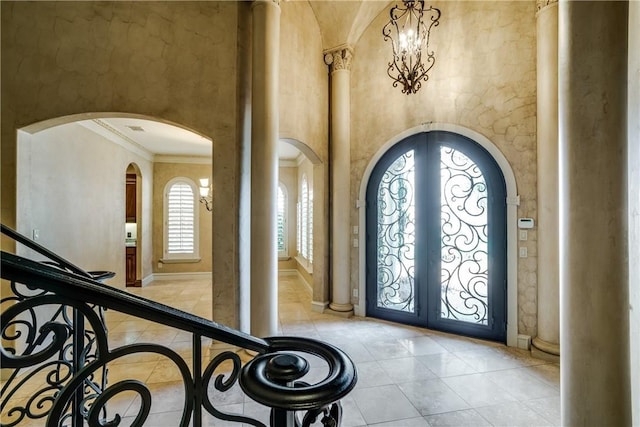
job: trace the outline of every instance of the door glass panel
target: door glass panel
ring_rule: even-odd
[[[414,299],[415,293],[414,283],[415,265],[415,183],[414,151],[410,150],[399,157],[390,165],[383,175],[377,190],[377,307],[412,313],[416,312]]]
[[[484,325],[488,324],[487,312],[488,304],[488,236],[487,187],[483,174],[476,164],[461,152],[452,148],[443,146],[440,150],[441,166],[441,296],[440,318],[452,319]]]

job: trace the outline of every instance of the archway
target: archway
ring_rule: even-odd
[[[295,148],[300,154],[294,158],[287,160],[280,159],[280,182],[286,184],[289,196],[289,217],[297,220],[290,222],[289,232],[294,234],[290,240],[290,254],[293,259],[285,268],[289,270],[299,267],[303,270],[296,273],[302,277],[312,289],[312,310],[322,312],[329,304],[329,292],[327,268],[328,243],[328,218],[327,195],[325,190],[328,177],[326,167],[317,154],[306,144],[296,139],[290,138],[280,138],[281,144]],[[311,210],[307,217],[306,228],[298,226],[299,208],[304,207]],[[298,204],[302,199],[302,182],[303,178],[306,183],[305,197],[304,204]],[[301,239],[303,230],[307,232],[307,238]],[[293,169],[282,175],[284,169]],[[301,245],[305,244],[304,252]]]
[[[179,155],[175,143],[173,153],[158,153],[145,146],[145,140],[165,139],[167,143],[185,137],[209,151],[197,163],[204,168],[194,180],[211,173],[211,140],[187,128],[156,118],[134,114],[112,113],[89,113],[56,118],[36,123],[17,131],[17,177],[16,229],[24,234],[38,237],[38,241],[86,270],[107,270],[117,272],[109,284],[120,287],[125,286],[125,203],[126,171],[130,164],[135,164],[136,174],[139,178],[137,212],[138,261],[136,278],[143,285],[156,278],[159,256],[154,255],[155,241],[152,236],[159,235],[153,228],[156,199],[153,191],[157,165],[163,162],[169,169],[178,164],[194,169],[179,162],[192,161],[195,156]],[[202,235],[211,240],[211,223]],[[211,267],[207,267],[207,278],[211,273]]]
[[[143,220],[142,211],[140,202],[143,191],[142,185],[142,173],[139,166],[134,162],[128,165],[125,172],[125,252],[126,256],[125,269],[125,282],[126,286],[142,287],[142,282],[141,278],[142,272],[142,235]]]

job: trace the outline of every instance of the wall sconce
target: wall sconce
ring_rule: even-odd
[[[408,95],[416,92],[420,89],[422,80],[427,81],[428,73],[435,63],[435,55],[433,51],[429,51],[430,32],[433,27],[438,25],[441,14],[440,10],[431,6],[425,9],[423,0],[403,0],[402,6],[396,5],[390,9],[390,20],[383,28],[382,32],[385,41],[391,40],[393,54],[392,61],[388,63],[388,68],[387,72],[393,81],[393,86],[397,88],[399,84],[403,87],[402,92]],[[430,21],[427,26],[422,18],[425,13],[430,13]]]
[[[205,206],[208,211],[212,211],[213,206],[212,193],[212,184],[209,183],[209,178],[199,178],[200,185],[199,189],[200,197],[200,202],[205,204]]]

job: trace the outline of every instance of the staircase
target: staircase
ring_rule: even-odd
[[[3,379],[0,397],[2,417],[0,426],[14,426],[35,421],[45,426],[117,426],[124,417],[109,404],[121,393],[135,393],[139,399],[138,411],[132,425],[143,426],[155,401],[152,388],[138,379],[121,379],[109,382],[109,368],[123,358],[141,355],[152,355],[165,360],[178,371],[185,392],[180,426],[203,426],[203,420],[211,418],[254,426],[265,426],[262,422],[242,414],[226,413],[215,407],[221,396],[237,383],[248,398],[270,408],[270,426],[340,426],[342,411],[340,400],[354,388],[357,380],[356,367],[342,350],[321,341],[298,337],[278,337],[258,338],[174,308],[108,286],[101,281],[114,276],[109,272],[87,272],[2,224],[2,234],[45,257],[47,261],[36,261],[5,252],[1,252],[1,276],[3,280],[0,322],[2,333],[1,362]],[[191,358],[186,358],[164,344],[149,342],[110,347],[104,311],[111,311],[172,327],[191,335]],[[202,360],[202,345],[210,341],[245,350],[257,355],[243,362],[237,351],[223,351],[210,360]],[[307,382],[305,376],[309,371],[309,355],[321,358],[328,367],[326,376],[319,381]],[[24,394],[29,386],[29,399],[15,398]],[[32,390],[34,381],[39,386]]]

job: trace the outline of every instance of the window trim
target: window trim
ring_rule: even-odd
[[[201,260],[199,253],[199,221],[198,188],[195,182],[191,179],[187,177],[175,177],[167,182],[163,191],[163,255],[159,262],[166,263],[195,263]],[[180,183],[190,186],[193,196],[194,222],[194,231],[193,235],[194,241],[194,245],[193,252],[187,253],[168,253],[168,197],[170,189],[175,185]]]

